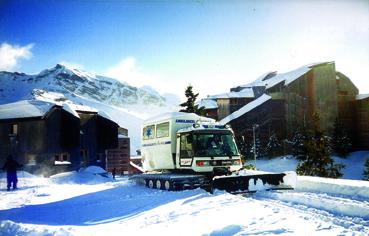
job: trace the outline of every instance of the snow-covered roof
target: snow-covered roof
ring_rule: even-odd
[[[247,104],[238,110],[234,112],[228,116],[219,121],[220,124],[226,124],[235,119],[241,116],[259,106],[267,101],[271,99],[271,96],[264,94],[263,95],[251,102]]]
[[[218,107],[217,102],[211,99],[202,99],[201,101],[197,103],[197,104],[199,108],[204,107],[206,109],[217,109]]]
[[[364,99],[369,98],[369,94],[359,94],[356,96],[356,100],[360,100]]]
[[[11,119],[24,118],[41,117],[45,115],[51,108],[55,106],[55,104],[42,101],[32,100],[24,100],[16,102],[0,105],[0,119]]]
[[[253,82],[252,82],[248,84],[240,86],[243,87],[248,87],[261,86],[265,86],[267,90],[268,89],[284,81],[284,85],[287,85],[294,81],[305,74],[311,70],[311,68],[309,67],[304,66],[289,72],[279,74],[275,73],[274,74],[268,73],[263,75]],[[269,76],[269,78],[266,77]]]
[[[70,113],[75,116],[75,117],[80,118],[80,117],[76,111],[71,107],[71,104],[65,103],[62,105],[62,109]]]
[[[76,111],[87,112],[98,113],[98,110],[89,106],[85,105],[78,104],[72,103],[67,104],[74,110]]]
[[[113,121],[113,120],[106,112],[102,111],[98,111],[98,115],[106,119]]]
[[[250,83],[245,85],[241,85],[240,87],[244,87],[249,88],[256,86],[265,86],[267,90],[268,89],[280,83],[284,82],[284,85],[287,85],[291,83],[305,74],[310,71],[313,67],[329,63],[334,63],[332,62],[321,62],[317,63],[314,63],[307,65],[301,67],[296,69],[289,72],[283,73],[278,74],[276,71],[264,74],[254,81]]]
[[[252,88],[244,88],[244,89],[238,92],[232,92],[215,95],[208,96],[207,99],[213,99],[230,98],[254,98],[254,93]]]
[[[57,106],[68,112],[79,119],[80,117],[76,111],[99,113],[97,114],[109,120],[114,120],[103,111],[98,111],[95,109],[87,106],[64,102],[48,102],[40,100],[22,100],[17,102],[0,105],[0,119],[16,119],[23,118],[42,117],[47,114],[47,113],[52,107]]]

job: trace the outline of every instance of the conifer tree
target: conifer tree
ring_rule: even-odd
[[[365,163],[364,165],[363,180],[369,181],[369,158],[367,158]]]
[[[199,106],[195,105],[196,100],[199,94],[199,93],[194,94],[192,85],[188,85],[185,91],[185,95],[187,99],[187,101],[179,105],[184,108],[180,110],[180,112],[195,113],[199,115],[204,115],[204,109],[203,107],[199,108],[197,107]]]
[[[298,160],[302,160],[302,161],[307,159],[307,151],[305,145],[306,141],[308,140],[306,127],[301,127],[303,128],[298,128],[295,133],[292,140],[292,153]]]
[[[262,145],[260,140],[257,136],[257,138],[255,138],[255,143],[256,153],[256,157],[261,156],[263,156],[264,152],[263,154]],[[251,155],[250,156],[254,157],[254,145],[253,140],[251,144],[250,153]]]
[[[334,125],[333,135],[331,145],[331,147],[336,154],[341,157],[345,157],[348,155],[352,145],[348,134],[342,123],[337,119],[336,118]]]
[[[341,164],[335,164],[329,153],[329,145],[328,138],[320,128],[319,123],[319,115],[315,113],[312,118],[312,126],[306,129],[306,135],[304,139],[303,144],[305,152],[300,157],[300,162],[297,167],[296,172],[300,175],[304,175],[326,177],[337,178],[342,176],[341,170],[345,166]]]
[[[251,140],[248,139],[247,136],[241,135],[243,136],[240,136],[235,139],[236,141],[237,146],[241,155],[242,155],[244,159],[251,159],[253,156],[253,154],[251,150],[252,147]]]
[[[276,134],[274,132],[269,138],[269,140],[265,150],[269,157],[272,157],[277,155],[281,153],[281,150],[282,146]]]

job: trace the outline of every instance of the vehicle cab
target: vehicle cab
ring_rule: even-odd
[[[242,168],[241,158],[236,145],[235,142],[232,130],[224,126],[208,123],[209,124],[196,123],[191,127],[182,129],[177,132],[177,150],[176,155],[178,159],[177,164],[177,168],[182,169],[191,169],[196,172],[212,172],[214,168],[227,168],[231,172],[236,171]]]

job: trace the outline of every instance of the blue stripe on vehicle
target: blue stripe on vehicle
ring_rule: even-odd
[[[155,146],[160,145],[164,145],[171,144],[171,141],[164,141],[166,142],[153,143],[145,144],[141,145],[144,147]]]
[[[174,122],[179,123],[195,123],[195,120],[190,120],[180,119],[176,119],[176,121]]]

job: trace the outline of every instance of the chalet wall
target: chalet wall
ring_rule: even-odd
[[[28,119],[0,120],[0,165],[3,163],[8,155],[12,154],[20,163],[24,164],[24,169],[33,173],[42,174],[46,176],[63,171],[79,168],[79,119],[67,112],[59,108],[52,108],[44,118],[38,117]],[[69,158],[69,165],[61,165],[55,166],[55,156],[66,153]],[[14,124],[18,124],[17,134],[13,135],[9,135],[11,131],[10,127]],[[63,145],[63,139],[67,141],[68,145]],[[76,138],[78,142],[75,142]]]
[[[240,139],[243,138],[247,142],[252,142],[253,132],[252,127],[255,123],[259,125],[258,132],[258,137],[264,144],[268,141],[270,136],[275,133],[279,139],[284,139],[286,135],[285,129],[286,131],[285,112],[285,101],[278,99],[272,99],[255,108],[246,114],[238,118],[231,121],[230,124],[235,133],[236,139]]]
[[[224,118],[230,114],[230,103],[229,99],[225,99],[221,98],[222,99],[217,99],[218,111],[218,119],[220,120]]]
[[[47,143],[46,126],[44,120],[36,119],[32,119],[22,120],[18,119],[16,120],[4,120],[0,121],[0,157],[3,163],[8,155],[11,154],[20,162],[27,163],[26,154],[31,153],[38,154],[47,151]],[[17,134],[11,134],[11,125],[17,125]]]
[[[130,139],[127,137],[120,137],[118,140],[118,144],[117,148],[113,149],[110,149],[106,150],[106,170],[110,172],[112,172],[114,168],[116,169],[116,173],[119,174],[127,174],[131,172],[130,159]]]
[[[113,148],[117,146],[118,126],[115,122],[100,116],[94,112],[88,112],[79,114],[81,119],[58,106],[53,106],[47,113],[39,117],[0,120],[0,166],[4,163],[8,155],[12,154],[20,163],[24,164],[24,169],[32,173],[41,174],[48,176],[59,172],[78,169],[82,165],[99,165],[105,168],[105,150],[108,148]]]
[[[357,148],[363,150],[369,150],[369,98],[358,100],[357,99],[356,108],[356,113],[357,119],[356,126],[357,140],[358,140],[357,144]]]
[[[118,145],[118,139],[117,141],[118,133],[118,125],[114,122],[103,117],[97,115],[96,120],[96,130],[97,144],[98,152],[104,152],[106,148],[107,149],[116,148]]]
[[[343,126],[349,133],[349,135],[352,141],[357,142],[356,131],[356,114],[355,110],[356,96],[358,94],[358,90],[354,84],[346,76],[341,73],[337,72],[336,76],[339,78],[336,81],[337,87],[337,91],[338,113],[338,117],[340,122]]]
[[[309,108],[309,102],[310,98],[308,92],[308,83],[311,76],[311,72],[309,72],[302,76],[291,83],[287,86],[280,87],[280,91],[275,91],[270,95],[273,97],[280,97],[285,100],[285,110],[286,132],[288,137],[291,137],[297,128],[303,125],[308,119],[309,115],[311,112]]]
[[[118,144],[118,126],[116,123],[98,115],[95,113],[79,113],[80,118],[81,132],[81,149],[84,150],[80,152],[82,161],[84,166],[93,165],[98,165],[105,168],[106,162],[106,157],[105,150],[111,148],[116,148]]]
[[[218,120],[218,112],[217,108],[213,108],[215,109],[206,109],[205,112],[206,112],[205,116],[211,118],[212,118],[216,120]]]
[[[254,100],[254,98],[230,98],[229,101],[229,110],[230,114],[238,110],[250,102]]]
[[[318,113],[320,117],[320,123],[321,129],[328,131],[332,130],[334,122],[338,115],[337,96],[336,74],[335,67],[335,63],[327,63],[316,66],[314,66],[312,70],[313,76],[313,86],[314,112]]]
[[[86,166],[90,165],[97,164],[98,158],[96,147],[97,147],[96,131],[96,114],[92,113],[79,113],[80,119],[80,131],[81,129],[80,143],[81,153],[80,152],[82,162],[81,164],[82,166]]]

